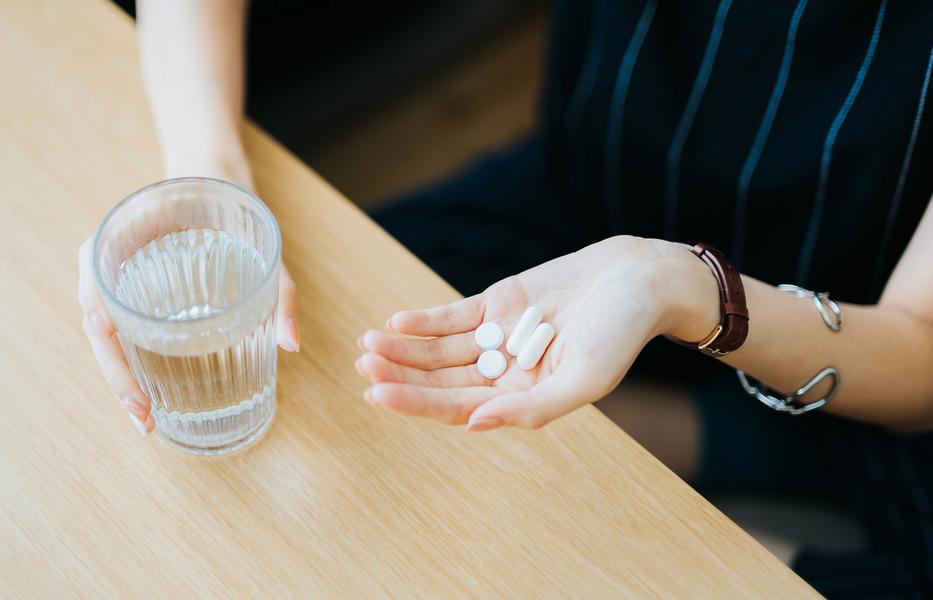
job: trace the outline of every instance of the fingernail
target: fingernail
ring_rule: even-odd
[[[493,417],[488,417],[469,422],[466,428],[466,432],[479,432],[494,429],[500,427],[503,423],[501,419]]]
[[[136,414],[141,416],[147,414],[146,406],[138,399],[128,392],[120,397],[121,404],[131,413]]]
[[[112,330],[108,322],[103,319],[96,310],[88,313],[88,317],[98,338],[103,341],[107,341],[112,335]]]
[[[129,420],[140,435],[141,437],[145,438],[148,432],[146,425],[141,421],[137,417],[131,413],[128,413]]]
[[[363,394],[364,400],[368,403],[373,404],[374,400],[373,399],[371,388],[367,388],[364,392]]]
[[[291,343],[293,352],[299,352],[300,348],[300,334],[297,319],[293,317],[290,317],[288,326],[289,336],[289,342]]]
[[[363,342],[363,336],[360,336],[357,340],[357,344],[360,350],[365,351],[367,350]]]
[[[358,358],[354,363],[355,368],[358,373],[365,378],[367,376],[366,375],[362,368],[362,358]]]
[[[386,322],[386,328],[391,331],[394,331],[394,329],[392,325],[392,318],[390,317]]]

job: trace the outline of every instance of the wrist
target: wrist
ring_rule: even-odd
[[[688,342],[701,340],[710,334],[722,320],[720,291],[715,277],[708,266],[700,260],[684,245],[668,242],[667,259],[658,263],[662,311],[658,327],[659,333],[669,335]]]
[[[253,188],[251,171],[242,142],[235,133],[228,131],[224,134],[187,136],[184,140],[163,144],[163,155],[166,177],[171,178],[191,176],[211,177],[228,181],[249,189]]]
[[[209,177],[219,179],[233,183],[245,188],[252,190],[253,186],[251,171],[248,163],[245,158],[212,156],[208,157],[173,156],[165,158],[165,173],[167,178],[190,177]]]

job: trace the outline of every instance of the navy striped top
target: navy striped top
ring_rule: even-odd
[[[568,217],[592,239],[622,232],[688,242],[703,240],[725,250],[744,272],[772,283],[794,283],[823,291],[849,302],[873,303],[913,233],[933,192],[933,115],[926,114],[933,58],[933,3],[882,0],[745,2],[725,0],[683,2],[592,0],[559,0],[554,3],[554,27],[544,121],[553,174],[568,204]]]

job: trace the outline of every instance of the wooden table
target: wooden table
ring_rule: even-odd
[[[142,442],[100,377],[81,330],[76,294],[76,250],[108,208],[127,193],[160,177],[160,160],[140,80],[131,20],[103,0],[6,0],[0,4],[0,456],[0,597],[189,597],[198,596],[433,597],[806,597],[816,593],[591,406],[537,432],[505,431],[477,435],[376,410],[360,400],[364,384],[353,369],[356,335],[398,309],[447,302],[457,294],[298,160],[261,132],[251,128],[247,140],[260,192],[276,213],[283,228],[286,260],[302,291],[303,353],[281,357],[278,415],[266,439],[249,451],[226,459],[204,460],[182,454],[150,438]]]

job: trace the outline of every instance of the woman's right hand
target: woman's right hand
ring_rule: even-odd
[[[467,431],[482,431],[505,426],[537,428],[584,405],[601,399],[618,385],[645,344],[658,334],[670,334],[682,339],[702,339],[719,321],[718,287],[708,268],[684,246],[665,241],[618,235],[497,282],[482,293],[445,306],[395,313],[386,324],[391,333],[371,329],[357,341],[364,354],[355,363],[360,374],[374,384],[363,393],[369,403],[401,414],[431,418],[447,424],[467,424]],[[537,365],[527,370],[519,367],[515,358],[507,357],[507,369],[494,381],[482,376],[475,363],[481,351],[474,339],[474,330],[485,321],[498,322],[508,338],[527,307],[535,304],[556,330],[556,336]]]
[[[114,326],[108,316],[104,303],[97,290],[92,271],[93,236],[81,245],[78,258],[79,278],[78,299],[83,311],[83,327],[100,369],[110,389],[127,411],[131,422],[141,436],[146,436],[155,426],[149,398],[132,375]],[[285,351],[298,352],[300,345],[300,336],[298,324],[298,291],[283,263],[280,267],[279,286],[279,299],[277,309],[277,342]],[[237,177],[228,172],[215,169],[198,169],[192,173],[224,179],[251,188],[250,177]]]

